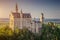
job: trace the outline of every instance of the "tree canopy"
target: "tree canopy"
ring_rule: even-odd
[[[41,33],[37,34],[36,33],[32,33],[32,32],[25,28],[21,29],[16,28],[14,32],[13,30],[8,27],[10,26],[4,26],[3,28],[3,25],[0,29],[0,40],[60,40],[60,30],[57,26],[52,23],[47,23],[49,24],[43,24],[42,26]]]

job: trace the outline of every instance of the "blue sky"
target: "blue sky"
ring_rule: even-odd
[[[41,13],[44,13],[44,17],[47,18],[59,18],[60,20],[60,0],[0,0],[0,18],[8,18],[10,13],[12,12],[10,11],[14,12],[15,10],[15,6],[16,2],[17,2],[19,9],[19,13],[22,8],[23,12],[27,13],[31,13],[32,17],[40,17]]]

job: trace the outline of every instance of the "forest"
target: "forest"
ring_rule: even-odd
[[[4,25],[0,24],[1,28],[0,26],[0,40],[60,40],[60,28],[57,27],[57,25],[55,25],[51,22],[47,24],[43,24],[42,26],[41,33],[37,34],[38,33],[33,33],[26,28],[20,29],[16,28],[14,31],[10,28],[9,27],[8,25]]]

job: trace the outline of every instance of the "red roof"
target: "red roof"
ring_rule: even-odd
[[[20,18],[20,13],[12,13],[15,19],[16,18]]]
[[[22,13],[22,18],[31,18],[31,17],[30,13]],[[20,18],[20,13],[12,13],[15,19],[16,18]]]
[[[24,18],[31,18],[31,17],[30,13],[23,13],[22,16]]]

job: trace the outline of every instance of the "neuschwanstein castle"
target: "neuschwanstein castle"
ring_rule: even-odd
[[[44,21],[44,17],[43,13],[41,13],[40,20],[38,21],[35,20],[35,17],[33,21],[32,18],[32,17],[30,13],[24,13],[21,8],[20,14],[18,11],[18,5],[16,3],[16,12],[12,12],[9,16],[10,20],[9,25],[10,23],[10,27],[13,31],[15,28],[23,29],[21,28],[26,28],[30,30],[35,33],[35,32],[38,33],[39,33],[40,30],[42,26],[42,24]]]

